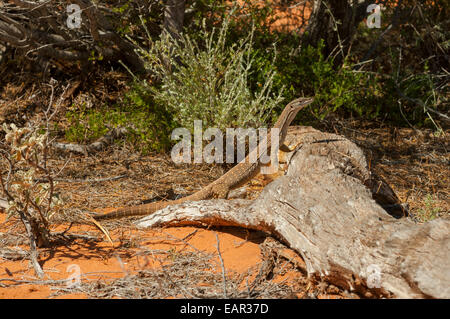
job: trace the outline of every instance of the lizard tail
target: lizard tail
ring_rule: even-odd
[[[92,216],[96,220],[107,220],[127,217],[132,216],[141,216],[150,214],[166,207],[166,206],[176,204],[175,201],[158,201],[160,202],[155,202],[142,205],[135,206],[122,208],[102,215],[98,215]]]
[[[161,201],[140,205],[129,207],[121,208],[106,214],[101,215],[97,215],[91,216],[96,220],[108,220],[112,219],[128,217],[133,216],[142,216],[151,214],[170,205],[174,205],[182,203],[186,201],[193,200],[201,200],[209,198],[211,195],[210,187],[207,186],[201,190],[191,195],[174,200],[168,201]]]

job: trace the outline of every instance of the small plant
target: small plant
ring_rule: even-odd
[[[60,211],[63,203],[56,195],[54,182],[50,171],[47,167],[48,135],[46,129],[43,134],[40,127],[27,127],[19,128],[13,124],[3,124],[2,128],[5,133],[5,142],[0,149],[0,182],[1,190],[8,202],[7,212],[9,217],[15,215],[20,218],[25,227],[30,240],[31,256],[33,265],[37,274],[42,278],[43,272],[37,261],[36,247],[48,246],[50,242],[49,222],[54,215]]]
[[[431,194],[427,194],[425,199],[424,200],[424,207],[419,210],[415,215],[416,218],[421,222],[427,222],[432,220],[436,218],[441,210],[437,207],[433,207],[435,206],[433,198]]]
[[[30,214],[43,225],[47,227],[50,219],[58,210],[62,202],[56,195],[54,191],[55,184],[45,163],[47,155],[48,145],[48,133],[41,133],[42,129],[25,128],[19,128],[12,124],[3,124],[2,129],[6,132],[5,141],[10,148],[9,152],[2,150],[2,156],[5,167],[9,167],[7,175],[3,180],[3,171],[1,181],[3,190],[9,201],[8,216],[15,214]]]

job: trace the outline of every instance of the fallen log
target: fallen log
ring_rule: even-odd
[[[236,226],[265,231],[275,236],[300,254],[305,262],[309,278],[320,277],[340,287],[371,297],[420,298],[450,298],[450,220],[437,219],[424,224],[416,224],[408,218],[395,218],[379,205],[398,200],[389,185],[370,173],[365,156],[357,146],[345,138],[334,134],[323,133],[311,128],[298,128],[289,130],[287,141],[298,143],[297,149],[286,157],[289,164],[286,174],[267,185],[256,200],[210,200],[185,203],[168,207],[143,218],[136,223],[140,227],[183,225]]]
[[[117,128],[113,128],[106,134],[100,138],[96,141],[87,145],[67,143],[54,142],[50,145],[54,148],[60,151],[66,151],[73,152],[85,155],[91,154],[102,150],[106,148],[110,145],[117,139],[121,138],[127,134],[128,130],[122,127]]]

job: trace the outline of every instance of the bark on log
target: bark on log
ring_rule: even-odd
[[[300,128],[294,135],[291,129],[287,139],[301,141],[298,149],[287,157],[290,162],[287,173],[266,186],[258,198],[253,201],[240,199],[230,200],[211,200],[187,203],[168,207],[138,221],[138,226],[145,227],[176,225],[217,225],[236,226],[265,231],[277,237],[299,253],[304,260],[310,277],[320,276],[338,286],[369,296],[407,298],[450,298],[450,292],[450,221],[443,219],[434,220],[425,224],[416,224],[407,218],[396,219],[391,216],[374,200],[373,189],[366,186],[371,177],[366,160],[362,152],[355,144],[340,136],[322,133],[310,128]]]

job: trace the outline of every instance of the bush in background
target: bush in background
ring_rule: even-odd
[[[273,82],[276,75],[274,67],[270,65],[264,69],[261,81],[257,83],[257,90],[251,91],[250,83],[253,76],[252,67],[255,62],[253,44],[253,31],[246,37],[231,45],[227,45],[227,34],[230,22],[226,19],[219,29],[214,28],[209,32],[205,25],[200,32],[199,40],[194,40],[187,34],[183,34],[179,41],[175,41],[167,34],[163,34],[160,41],[156,41],[150,50],[140,50],[140,54],[146,62],[149,69],[155,74],[161,82],[159,86],[148,87],[154,95],[155,100],[164,108],[173,115],[175,121],[180,125],[189,129],[193,129],[194,120],[202,120],[204,126],[215,127],[224,130],[229,127],[256,127],[263,126],[272,120],[272,112],[283,100],[282,93],[283,87],[276,93],[273,89]]]

